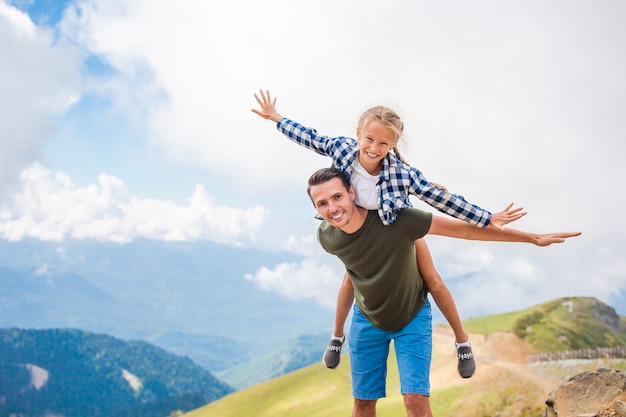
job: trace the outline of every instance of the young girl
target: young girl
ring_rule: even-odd
[[[347,173],[356,193],[355,203],[370,210],[377,210],[381,221],[386,225],[393,224],[400,208],[411,206],[408,195],[414,195],[442,212],[480,227],[498,227],[516,220],[525,215],[521,208],[512,209],[512,203],[502,212],[493,214],[468,202],[461,196],[449,193],[445,188],[428,182],[419,170],[408,165],[401,157],[396,146],[403,133],[403,124],[400,118],[393,110],[380,106],[372,108],[363,113],[357,125],[356,139],[345,137],[332,138],[320,135],[313,129],[305,127],[280,115],[275,108],[276,98],[272,99],[269,92],[260,91],[259,96],[254,96],[261,110],[251,109],[259,116],[277,123],[277,129],[293,141],[318,153],[333,158],[332,166]],[[458,361],[457,370],[463,378],[470,378],[475,370],[475,363],[468,336],[463,327],[452,295],[435,269],[426,244],[422,238],[415,242],[418,267],[426,285],[438,307],[449,323],[455,335]],[[340,362],[341,349],[345,339],[344,325],[354,298],[351,282],[346,272],[338,293],[334,328],[323,358],[324,364],[330,368],[335,368]]]

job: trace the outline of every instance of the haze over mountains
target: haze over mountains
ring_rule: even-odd
[[[244,278],[244,274],[256,271],[259,267],[299,259],[293,254],[240,249],[209,242],[186,243],[139,240],[123,245],[90,241],[70,241],[58,243],[25,240],[18,242],[0,241],[0,327],[41,328],[76,328],[110,335],[128,340],[146,340],[177,354],[186,355],[210,371],[220,371],[266,352],[277,343],[303,335],[328,333],[334,313],[308,300],[288,300],[272,292],[261,290]]]

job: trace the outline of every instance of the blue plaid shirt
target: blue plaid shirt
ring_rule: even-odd
[[[428,182],[420,171],[401,162],[391,151],[382,161],[382,167],[377,185],[377,193],[379,197],[378,214],[383,224],[388,225],[394,223],[401,208],[412,206],[409,200],[409,195],[413,195],[435,208],[441,212],[480,227],[485,227],[490,223],[491,217],[490,212],[468,202],[462,196],[449,193],[445,190]],[[354,169],[354,164],[358,154],[358,143],[356,139],[344,136],[333,138],[317,134],[315,129],[305,127],[287,118],[284,118],[277,122],[277,129],[291,140],[319,154],[333,158],[332,167],[344,172],[350,177]]]

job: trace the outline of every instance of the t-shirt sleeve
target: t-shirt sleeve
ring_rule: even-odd
[[[317,233],[317,239],[321,247],[328,253],[333,254],[333,252],[329,249],[329,245],[328,236],[329,230],[328,230],[330,226],[324,221],[323,221],[318,228]]]
[[[430,228],[432,220],[432,213],[413,208],[402,208],[398,214],[398,220],[411,239],[412,240],[416,240],[424,237],[428,232]]]

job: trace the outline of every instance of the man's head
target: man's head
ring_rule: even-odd
[[[334,226],[345,230],[355,215],[358,215],[357,208],[354,202],[355,195],[353,189],[344,173],[334,168],[326,168],[316,171],[310,178],[308,184],[307,192],[313,204],[319,215],[323,217],[328,223]]]
[[[322,168],[317,171],[310,176],[308,183],[307,192],[312,201],[315,207],[315,202],[312,197],[311,192],[312,187],[328,182],[337,177],[341,182],[345,189],[349,192],[351,186],[349,180],[343,171],[333,168]]]

